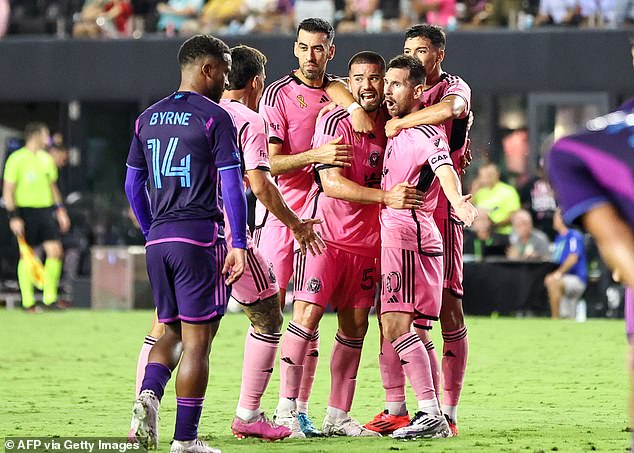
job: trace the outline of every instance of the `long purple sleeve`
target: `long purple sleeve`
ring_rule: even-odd
[[[146,184],[148,177],[148,171],[135,168],[127,167],[125,183],[125,192],[131,207],[141,228],[144,237],[147,238],[152,220],[152,216],[149,202],[146,190]]]
[[[222,195],[225,208],[231,229],[232,237],[232,247],[236,248],[247,249],[246,233],[247,219],[247,206],[241,167],[240,166],[220,168]]]

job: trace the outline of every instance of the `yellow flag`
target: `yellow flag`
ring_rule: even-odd
[[[38,256],[34,253],[33,249],[29,246],[23,237],[18,237],[18,241],[21,257],[24,261],[28,270],[32,277],[35,287],[41,290],[44,284],[45,276],[44,266]]]

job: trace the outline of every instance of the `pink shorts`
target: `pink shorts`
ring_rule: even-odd
[[[382,280],[380,313],[393,312],[414,313],[414,321],[438,321],[441,306],[442,290],[443,256],[426,256],[415,251],[396,248],[381,248],[381,264]]]
[[[248,247],[246,255],[246,267],[244,272],[240,279],[232,285],[232,290],[231,295],[240,303],[244,305],[248,305],[268,298],[278,293],[279,289],[273,269],[273,265],[265,259],[257,248],[253,247]]]
[[[352,253],[330,246],[321,255],[313,256],[308,252],[305,256],[298,251],[295,255],[294,299],[316,304],[324,308],[330,303],[335,311],[340,310],[362,308],[371,308],[374,304],[374,295],[378,281],[377,262],[375,258]]]
[[[443,288],[447,289],[456,297],[461,299],[464,293],[463,286],[463,244],[464,236],[463,227],[458,220],[447,218],[443,219],[435,218],[435,221],[441,233],[443,239],[444,261]]]
[[[265,259],[273,265],[273,271],[277,279],[278,286],[285,290],[293,273],[293,263],[294,237],[290,229],[285,226],[280,227],[276,226],[266,226],[256,229],[253,236],[253,240],[255,245]]]

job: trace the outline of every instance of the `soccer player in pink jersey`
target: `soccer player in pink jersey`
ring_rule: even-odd
[[[408,208],[416,206],[421,197],[413,185],[399,184],[387,193],[379,188],[386,138],[382,130],[388,115],[382,106],[385,63],[382,57],[374,52],[359,52],[349,62],[350,87],[354,98],[380,127],[377,133],[361,134],[354,132],[349,112],[339,107],[324,115],[318,122],[313,140],[313,147],[329,142],[336,137],[352,147],[352,160],[349,166],[321,164],[315,166],[316,182],[308,197],[304,215],[323,218],[323,222],[316,227],[328,246],[323,255],[313,256],[295,255],[295,279],[293,316],[281,345],[281,396],[276,413],[276,421],[292,426],[307,349],[328,304],[337,312],[339,325],[331,358],[331,390],[323,430],[324,435],[365,436],[381,436],[364,428],[349,415],[353,399],[364,337],[367,331],[369,310],[374,305],[375,283],[378,278],[377,261],[380,250],[380,229],[378,219],[380,205],[384,203],[395,208]]]
[[[260,408],[261,397],[270,379],[281,334],[282,318],[279,291],[272,264],[266,260],[248,237],[247,264],[243,277],[232,286],[232,295],[243,307],[252,324],[246,338],[240,399],[232,426],[233,434],[239,437],[262,437],[273,440],[291,435],[289,428],[269,423]],[[324,243],[313,231],[313,225],[321,220],[302,220],[289,208],[270,175],[270,166],[268,158],[268,140],[265,121],[255,111],[263,93],[266,57],[255,49],[245,46],[237,46],[232,49],[232,68],[229,75],[229,86],[219,104],[233,116],[238,132],[238,143],[249,184],[255,196],[290,230],[300,247],[298,253],[303,254],[308,250],[312,253],[320,253]]]
[[[268,86],[260,103],[260,113],[269,125],[269,155],[272,173],[289,207],[297,212],[302,209],[314,179],[311,168],[313,164],[341,165],[350,166],[349,145],[339,143],[341,138],[337,137],[321,146],[313,148],[311,142],[318,113],[330,100],[324,88],[330,80],[325,73],[327,62],[333,58],[335,51],[334,40],[334,30],[329,23],[321,19],[309,18],[299,24],[294,49],[299,65],[298,69]],[[286,289],[293,271],[293,238],[289,229],[262,204],[258,203],[256,207],[256,225],[254,233],[254,241],[265,258],[272,262],[279,286],[282,303],[284,303]],[[320,434],[308,417],[308,401],[313,382],[319,354],[319,335],[315,330],[308,350],[298,402],[299,418],[304,432],[311,436]]]
[[[388,141],[384,162],[382,188],[388,189],[403,181],[416,185],[417,189],[425,194],[422,205],[409,211],[392,209],[388,205],[381,210],[381,261],[382,283],[380,314],[383,338],[382,354],[397,356],[414,390],[418,403],[418,410],[409,425],[398,429],[391,435],[396,438],[443,437],[452,435],[448,425],[440,410],[433,382],[429,357],[422,343],[429,340],[428,331],[423,331],[423,340],[411,330],[412,325],[425,320],[438,320],[441,305],[443,257],[442,238],[433,217],[441,187],[461,221],[469,226],[478,213],[469,201],[470,195],[462,196],[460,181],[451,161],[444,128],[426,125],[405,130]],[[420,109],[424,93],[425,67],[413,56],[401,55],[390,61],[385,79],[385,95],[387,108],[392,117],[400,117]]]
[[[423,95],[423,108],[401,118],[394,118],[387,122],[386,132],[388,136],[393,136],[408,128],[424,125],[436,125],[444,127],[450,148],[450,156],[457,174],[461,174],[464,166],[470,159],[467,136],[471,101],[471,89],[460,77],[444,72],[441,67],[445,54],[446,37],[441,27],[424,24],[411,27],[406,33],[404,54],[417,58],[425,67],[427,78]],[[463,273],[462,253],[463,249],[463,227],[449,203],[446,195],[440,191],[434,218],[443,238],[444,264],[443,292],[440,319],[443,338],[442,378],[443,394],[442,410],[448,421],[454,435],[458,435],[457,418],[457,407],[463,383],[468,353],[468,341],[462,306],[463,289],[462,285]],[[385,429],[390,430],[402,422],[402,417],[407,414],[403,389],[405,384],[405,377],[397,365],[398,357],[382,354],[380,358],[383,383],[386,390],[386,412],[380,413],[366,426],[379,430]],[[431,362],[436,392],[439,394],[440,368],[433,342],[429,339],[424,343]],[[415,326],[422,337],[423,330],[431,328],[431,322],[416,322]]]

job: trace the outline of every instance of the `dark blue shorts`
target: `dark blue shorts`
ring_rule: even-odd
[[[192,323],[205,323],[221,317],[225,312],[230,290],[224,283],[224,277],[221,273],[227,253],[225,242],[206,247],[184,242],[163,242],[151,241],[146,247],[146,264],[160,323],[167,323],[181,321]]]

